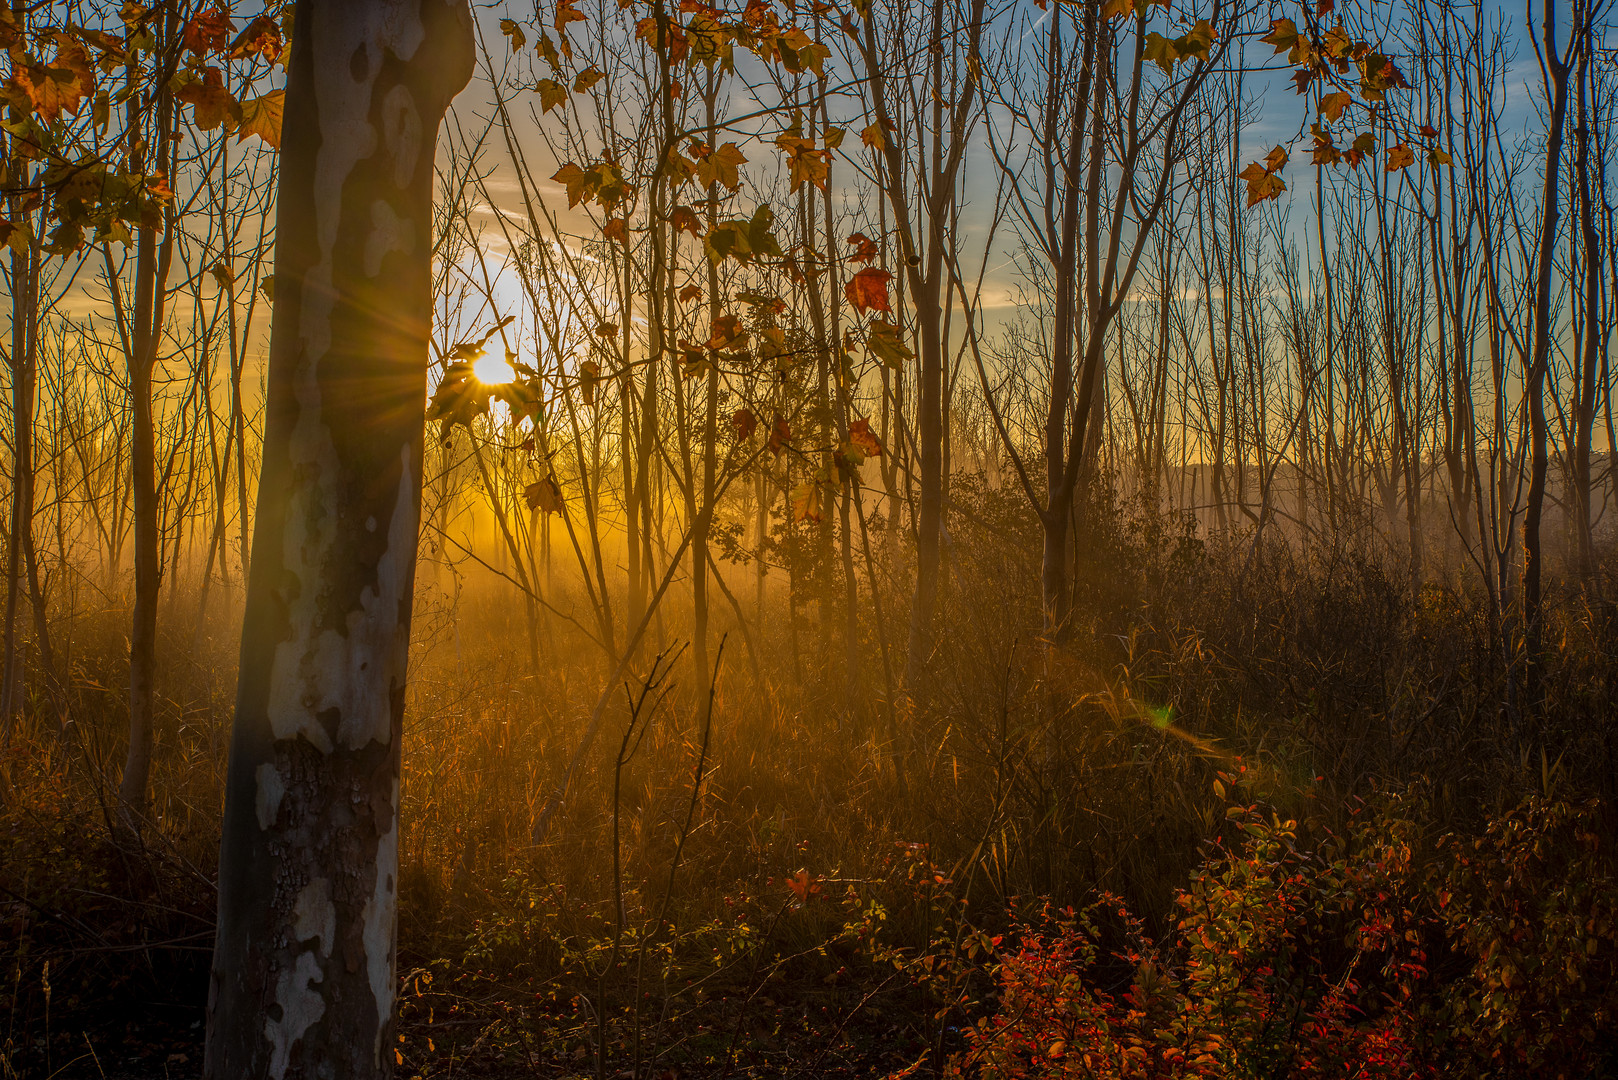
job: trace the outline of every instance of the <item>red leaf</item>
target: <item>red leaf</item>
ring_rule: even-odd
[[[845,295],[860,313],[873,310],[891,314],[887,287],[892,275],[887,271],[874,267],[868,267],[855,274],[845,287]]]

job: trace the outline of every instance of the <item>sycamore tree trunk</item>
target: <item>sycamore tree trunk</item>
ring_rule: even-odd
[[[436,134],[446,108],[472,71],[471,22],[465,0],[298,0],[284,120],[276,240],[277,301],[273,314],[264,453],[222,836],[217,940],[211,980],[205,1075],[216,1080],[298,1077],[366,1078],[390,1076],[394,1062],[395,943],[401,726],[419,515],[430,303],[431,197]]]

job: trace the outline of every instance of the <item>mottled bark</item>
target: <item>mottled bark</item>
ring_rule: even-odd
[[[419,516],[430,301],[431,195],[436,132],[445,110],[472,72],[471,24],[465,0],[299,0],[284,119],[276,244],[277,301],[273,316],[263,466],[249,582],[221,854],[218,937],[213,964],[205,1076],[219,1080],[265,1077],[385,1078],[393,1068],[400,739]]]

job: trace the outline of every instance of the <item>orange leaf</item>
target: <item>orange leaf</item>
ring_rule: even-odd
[[[197,55],[225,50],[231,29],[230,17],[224,8],[217,5],[200,13],[187,23],[184,32],[184,42],[187,49]]]
[[[1401,170],[1414,163],[1415,158],[1413,150],[1403,142],[1388,148],[1386,153],[1385,166],[1385,171],[1390,172]]]
[[[860,419],[852,423],[849,428],[848,435],[849,441],[863,453],[867,458],[879,456],[882,452],[881,443],[875,434],[871,432],[868,419]]]
[[[743,441],[750,439],[757,429],[757,417],[750,409],[744,408],[738,410],[733,414],[732,423],[738,440]]]
[[[845,295],[860,313],[873,310],[891,314],[887,287],[892,276],[889,272],[876,267],[867,267],[855,274],[845,287]]]
[[[857,233],[849,237],[848,243],[855,248],[854,253],[849,257],[849,261],[865,264],[872,262],[880,252],[877,244],[863,233]]]

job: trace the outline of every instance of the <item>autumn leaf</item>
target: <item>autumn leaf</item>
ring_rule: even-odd
[[[563,184],[567,195],[570,210],[591,195],[599,183],[591,172],[587,172],[572,162],[567,162],[550,178],[554,181]]]
[[[526,485],[524,489],[524,498],[529,508],[539,510],[547,514],[561,512],[564,507],[564,501],[560,489],[553,476],[547,476],[540,481]]]
[[[235,275],[229,264],[223,259],[218,259],[209,269],[209,273],[214,277],[221,289],[230,292],[234,292]]]
[[[588,92],[595,85],[605,77],[604,73],[593,65],[579,73],[575,78],[573,85],[573,92],[578,93]]]
[[[848,439],[866,458],[877,457],[882,453],[882,448],[879,440],[875,434],[871,432],[868,419],[861,419],[851,423],[848,432]]]
[[[1298,41],[1299,35],[1295,24],[1292,19],[1281,18],[1272,20],[1270,32],[1260,38],[1261,42],[1272,45],[1276,54],[1280,54],[1293,48]]]
[[[609,219],[603,224],[602,233],[604,238],[628,246],[627,219],[614,217]]]
[[[1434,138],[1439,134],[1438,130],[1430,124],[1423,124],[1419,129],[1419,133],[1423,136],[1429,138]]]
[[[540,80],[536,83],[535,88],[540,98],[542,113],[547,113],[553,109],[566,103],[568,96],[568,92],[565,86],[554,80],[549,78]]]
[[[553,23],[555,29],[560,33],[565,33],[566,28],[571,22],[580,21],[585,21],[586,16],[574,8],[578,0],[559,0]]]
[[[231,29],[230,18],[225,9],[216,5],[198,14],[186,24],[183,35],[185,48],[195,55],[225,51]]]
[[[1401,170],[1414,163],[1415,158],[1413,150],[1403,142],[1388,148],[1386,154],[1384,168],[1386,172],[1391,172]]]
[[[889,272],[876,267],[867,267],[854,275],[845,286],[845,294],[848,299],[861,314],[873,310],[891,314],[888,292],[888,284],[892,276]]]
[[[1283,147],[1275,146],[1265,158],[1265,169],[1271,173],[1278,172],[1284,167],[1289,159],[1287,151]]]
[[[262,279],[258,288],[263,294],[267,302],[273,303],[275,298],[275,276],[272,274],[267,274]]]
[[[703,289],[700,285],[691,284],[682,288],[678,295],[679,302],[686,303],[699,299],[703,296]]]
[[[1152,32],[1147,34],[1142,53],[1144,58],[1157,64],[1165,73],[1171,73],[1178,56],[1170,41],[1159,33]]]
[[[611,340],[617,337],[619,330],[618,324],[613,322],[602,322],[597,325],[593,331],[595,335],[604,339]]]
[[[746,337],[746,332],[743,328],[740,320],[735,314],[724,314],[713,320],[711,326],[711,335],[707,344],[710,350],[728,346]]]
[[[747,159],[734,142],[727,142],[718,148],[707,153],[699,159],[696,170],[698,182],[704,187],[721,184],[734,193],[740,189],[739,166],[746,164]]]
[[[516,53],[526,46],[527,40],[526,35],[521,27],[514,19],[500,19],[499,26],[501,33],[509,40],[511,51]]]
[[[779,455],[790,443],[791,431],[786,419],[777,417],[773,423],[771,433],[767,443],[767,449],[773,454]]]
[[[819,149],[812,138],[803,138],[794,128],[780,134],[775,141],[787,157],[789,165],[790,191],[796,192],[806,181],[824,192],[829,174],[829,151]]]
[[[600,364],[593,360],[585,360],[579,366],[579,382],[584,402],[587,406],[594,406],[596,398],[596,390],[600,376]]]
[[[806,870],[801,870],[795,875],[786,879],[786,883],[796,898],[796,903],[801,906],[821,893],[822,887],[818,879],[811,880]],[[818,511],[813,519],[819,521]]]
[[[1249,164],[1238,177],[1247,181],[1247,204],[1249,208],[1261,202],[1278,198],[1287,185],[1280,178],[1257,162]]]
[[[757,428],[757,418],[751,409],[743,408],[735,411],[732,417],[732,424],[738,441],[747,441],[752,437]]]
[[[866,347],[869,352],[888,366],[895,368],[901,367],[905,362],[913,358],[914,354],[901,338],[898,327],[887,320],[879,319],[871,323],[867,334]]]
[[[90,91],[91,85],[76,71],[67,67],[19,64],[13,68],[13,81],[26,96],[34,112],[46,123],[54,122],[64,113],[76,115],[80,104]]]
[[[822,517],[820,506],[820,485],[812,480],[807,480],[794,487],[791,493],[792,514],[794,522],[819,522]]]
[[[856,233],[848,238],[848,244],[855,248],[854,253],[849,256],[849,261],[862,264],[869,264],[878,256],[880,249],[876,242],[872,240],[863,233]]]
[[[203,79],[189,83],[180,89],[175,95],[178,100],[193,106],[193,117],[197,128],[203,131],[210,131],[230,123],[239,122],[242,112],[241,107],[224,87],[221,72],[217,68],[210,66],[203,69]]]
[[[694,210],[690,206],[680,205],[673,208],[670,213],[670,223],[676,233],[687,230],[695,239],[701,239],[703,232],[702,224]]]
[[[1353,99],[1351,95],[1345,92],[1338,91],[1322,96],[1319,102],[1319,113],[1330,122],[1335,122],[1339,120],[1344,110],[1352,103]]]
[[[228,54],[231,59],[244,59],[259,57],[272,63],[281,58],[285,45],[281,30],[275,21],[267,15],[259,15],[251,20],[230,45]]]
[[[240,119],[235,128],[238,143],[250,136],[257,136],[273,148],[279,148],[285,100],[285,89],[276,89],[258,97],[240,102]]]
[[[862,144],[869,148],[880,150],[885,149],[886,140],[881,127],[879,123],[873,123],[863,128],[861,134]]]
[[[1431,167],[1436,168],[1450,164],[1452,159],[1450,154],[1440,149],[1434,147],[1427,150],[1427,159]]]

